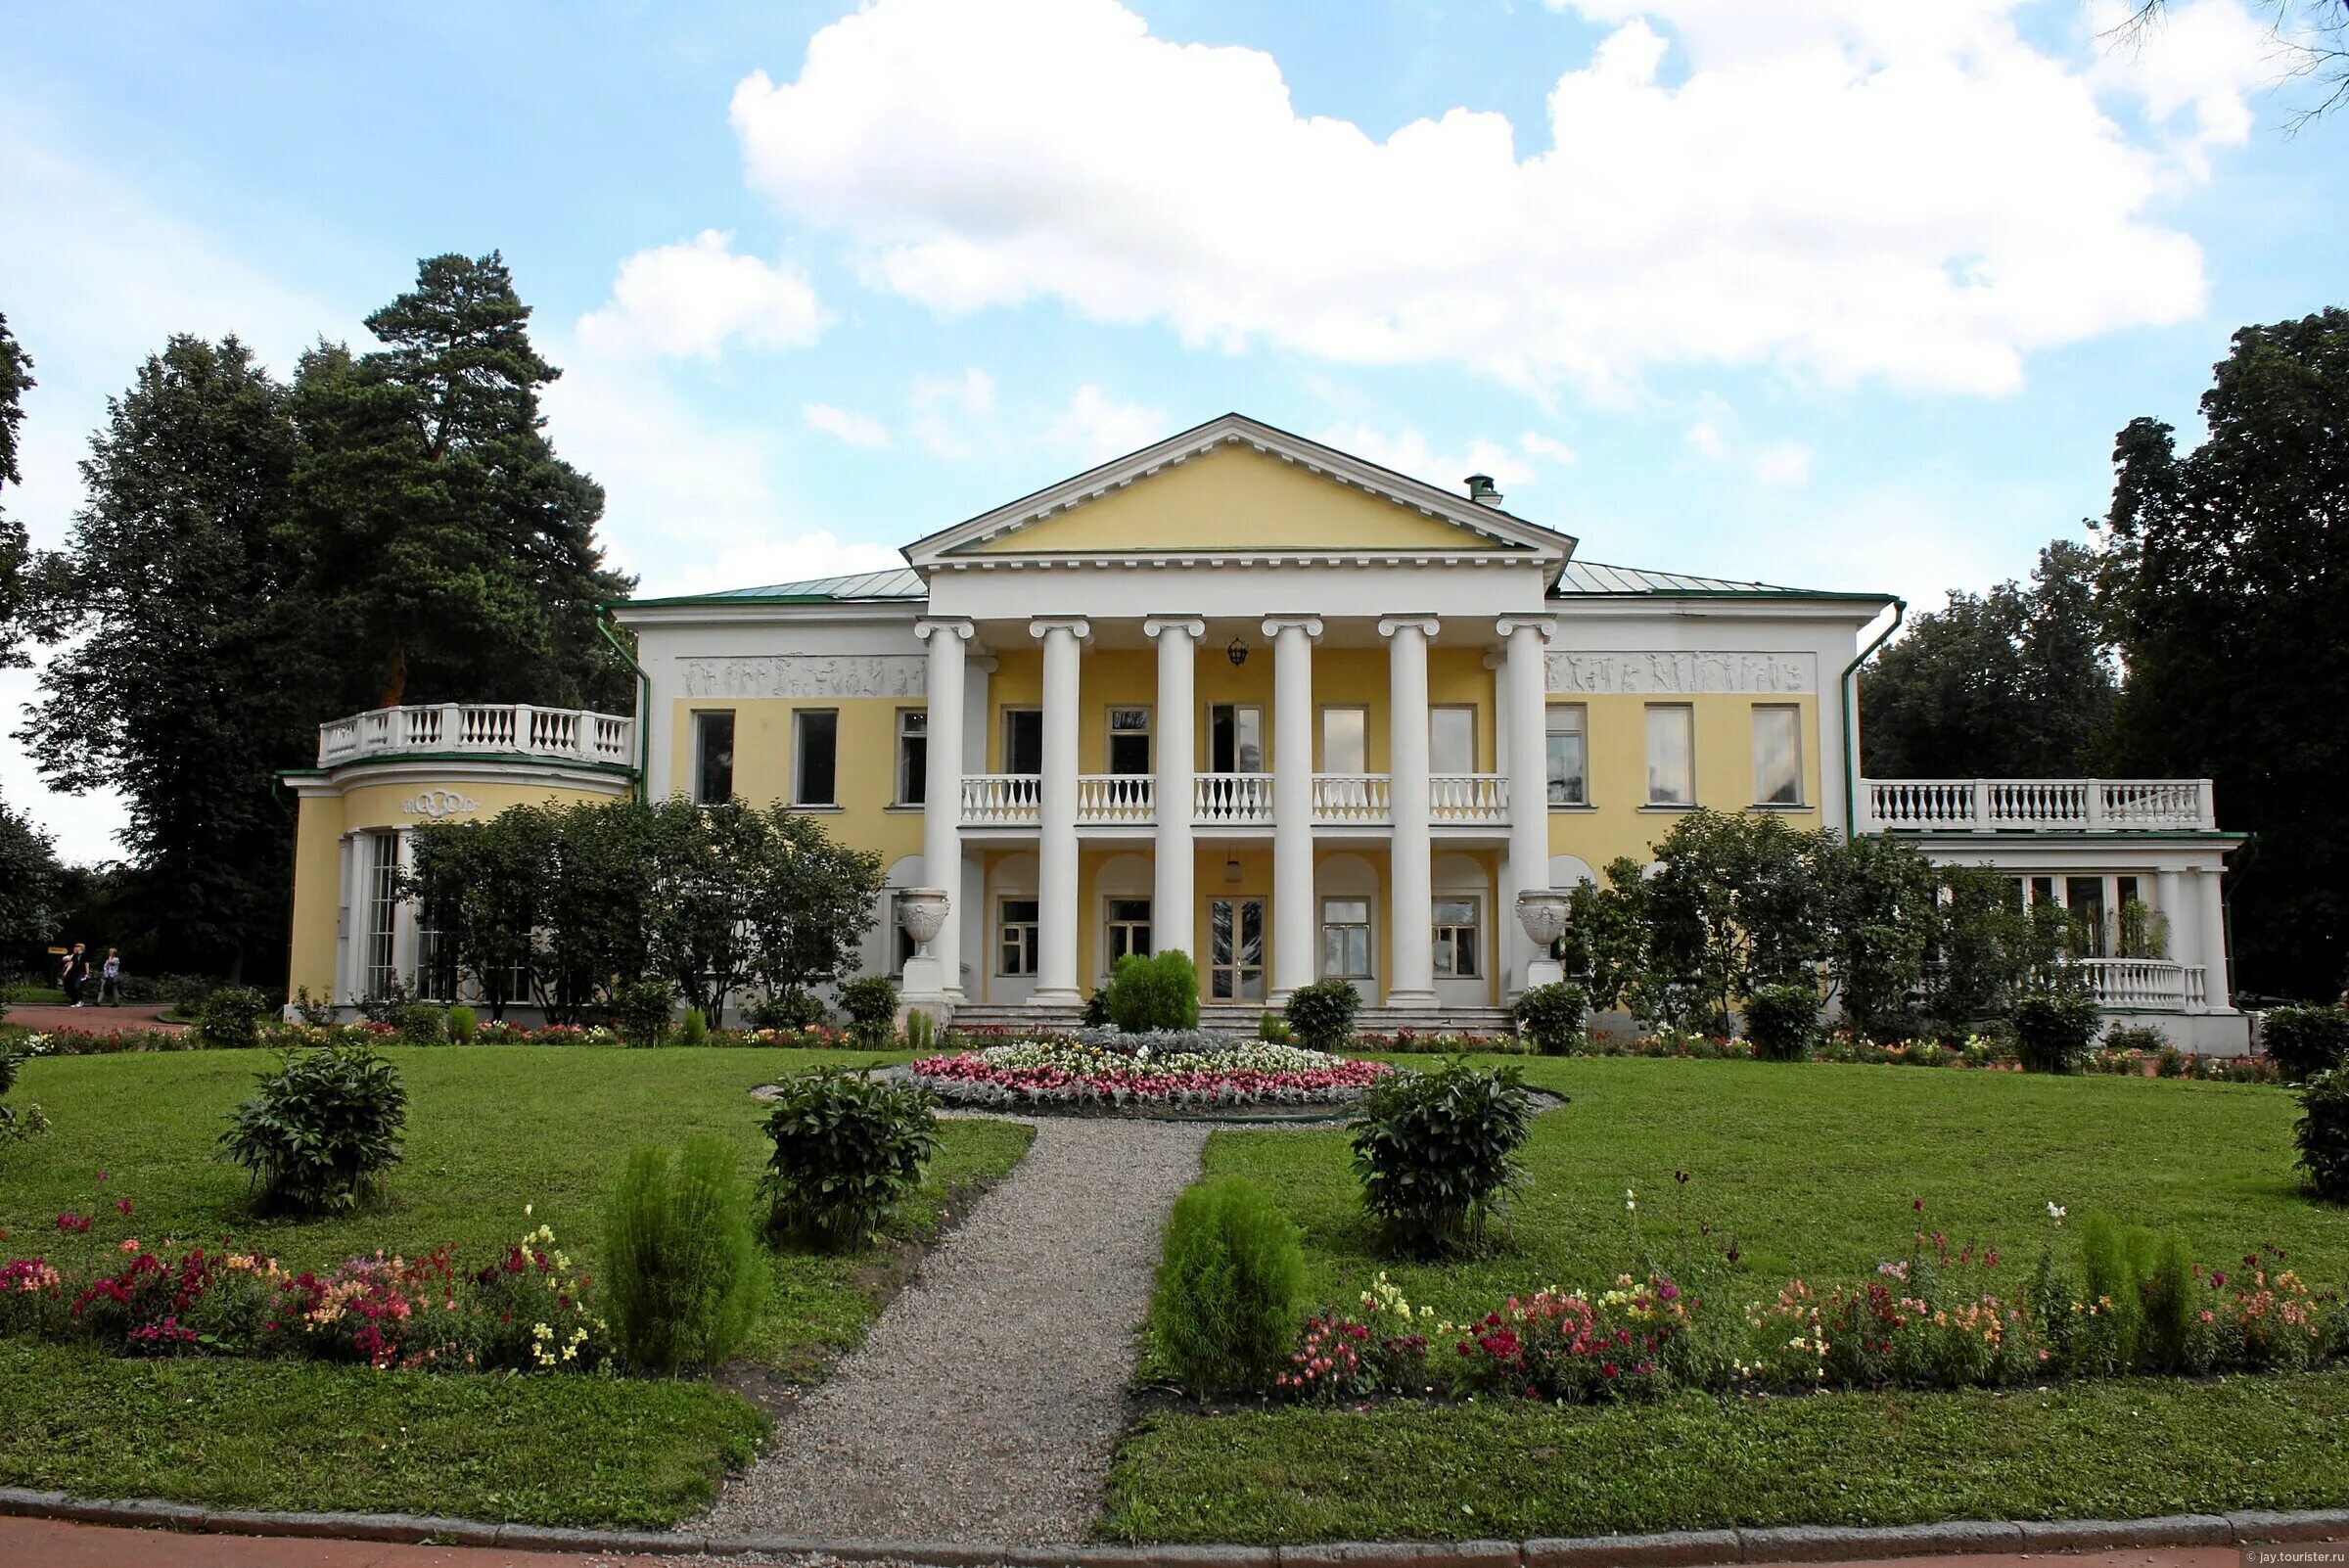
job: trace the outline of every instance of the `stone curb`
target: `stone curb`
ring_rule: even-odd
[[[391,1513],[281,1512],[209,1508],[156,1500],[75,1499],[61,1492],[0,1487],[0,1514],[199,1533],[651,1555],[819,1555],[848,1563],[907,1562],[930,1568],[1709,1568],[1713,1565],[1846,1561],[1883,1557],[2094,1550],[2349,1540],[2349,1510],[2243,1510],[2224,1515],[2180,1515],[2127,1521],[1966,1521],[1888,1527],[1797,1526],[1524,1541],[1330,1543],[1276,1546],[1207,1545],[1020,1546],[865,1541],[823,1542],[780,1536],[593,1530]]]

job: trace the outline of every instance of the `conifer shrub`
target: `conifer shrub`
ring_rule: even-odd
[[[687,1047],[701,1046],[708,1043],[709,1030],[705,1015],[699,1007],[688,1007],[684,1012],[676,1032],[676,1042]]]
[[[1296,1335],[1305,1268],[1299,1230],[1258,1186],[1244,1177],[1226,1176],[1193,1185],[1179,1197],[1169,1220],[1150,1315],[1151,1336],[1157,1353],[1175,1380],[1194,1392],[1267,1385],[1280,1368]]]
[[[277,1071],[259,1075],[257,1094],[230,1115],[231,1128],[221,1135],[222,1157],[248,1170],[261,1209],[305,1216],[344,1213],[382,1196],[387,1173],[400,1159],[399,1136],[405,1121],[406,1093],[396,1069],[365,1046],[331,1046],[284,1056]]]
[[[1294,990],[1286,1003],[1285,1015],[1298,1044],[1319,1051],[1338,1051],[1351,1040],[1360,996],[1353,984],[1345,980],[1325,979]]]
[[[773,1146],[761,1186],[769,1204],[769,1234],[802,1239],[828,1250],[845,1250],[861,1244],[878,1231],[898,1203],[920,1186],[923,1167],[935,1150],[937,1124],[933,1096],[919,1085],[831,1071],[785,1080],[763,1125]]]
[[[1519,1034],[1538,1053],[1551,1055],[1567,1053],[1581,1043],[1588,1014],[1588,997],[1582,987],[1568,982],[1557,982],[1528,989],[1519,998],[1511,1014]]]
[[[448,1040],[448,1014],[445,1008],[430,1001],[408,1001],[397,1007],[392,1020],[396,1041],[404,1045],[439,1045]]]
[[[447,1008],[445,1019],[448,1037],[453,1043],[467,1045],[475,1043],[478,1028],[478,1016],[473,1008],[467,1005],[459,1004]]]
[[[1197,970],[1189,955],[1178,948],[1148,956],[1128,953],[1118,960],[1102,998],[1108,1021],[1125,1034],[1186,1031],[1197,1028],[1199,1013]]]
[[[671,1374],[681,1366],[715,1367],[728,1360],[747,1339],[761,1305],[769,1272],[758,1247],[733,1146],[714,1134],[689,1138],[680,1151],[649,1145],[633,1150],[605,1207],[605,1307],[622,1356],[635,1367]]]

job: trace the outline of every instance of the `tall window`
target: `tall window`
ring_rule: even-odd
[[[997,975],[1014,977],[1035,975],[1036,971],[1038,901],[1034,899],[1004,899],[1000,904]]]
[[[1042,712],[1038,709],[1005,709],[1003,713],[1003,771],[1008,774],[1041,775],[1042,767]]]
[[[1151,899],[1137,898],[1110,898],[1106,905],[1107,916],[1104,971],[1112,970],[1119,959],[1128,955],[1148,956],[1151,951]]]
[[[1802,801],[1802,765],[1799,707],[1785,705],[1756,705],[1752,712],[1752,736],[1755,805],[1793,806]]]
[[[1438,978],[1477,978],[1481,973],[1479,946],[1479,901],[1474,899],[1438,899],[1432,903],[1433,973]]]
[[[366,901],[363,931],[365,940],[362,979],[363,994],[369,997],[388,995],[395,989],[399,978],[395,960],[396,924],[399,906],[397,892],[399,846],[396,832],[382,831],[366,834],[363,889]]]
[[[1357,707],[1326,707],[1321,710],[1321,772],[1359,775],[1366,771],[1366,710]]]
[[[1322,977],[1355,980],[1371,978],[1369,901],[1362,899],[1328,899],[1323,900],[1323,948]]]
[[[1583,704],[1549,706],[1546,716],[1546,800],[1551,807],[1588,805],[1587,709]]]
[[[1209,706],[1209,771],[1226,773],[1260,773],[1264,771],[1262,709],[1256,705],[1219,704]]]
[[[735,715],[731,711],[699,713],[693,715],[695,746],[694,799],[700,806],[722,804],[733,798]]]
[[[1112,707],[1108,715],[1107,771],[1114,775],[1146,775],[1152,771],[1149,728],[1150,711],[1147,707]]]
[[[802,806],[836,806],[838,712],[829,710],[799,710],[795,715],[794,804]]]
[[[1429,753],[1431,773],[1439,774],[1463,774],[1477,771],[1476,709],[1465,706],[1439,706],[1429,710],[1430,736]]]
[[[902,709],[898,712],[897,734],[897,804],[908,807],[926,803],[928,736],[926,709]]]
[[[1689,806],[1694,804],[1693,761],[1693,709],[1685,704],[1649,705],[1645,712],[1646,763],[1649,805],[1663,806]]]

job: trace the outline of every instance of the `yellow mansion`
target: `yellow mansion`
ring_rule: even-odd
[[[2219,875],[2225,850],[2204,781],[1860,779],[1852,695],[1861,652],[1896,608],[1889,595],[1813,591],[1599,565],[1579,558],[1576,539],[1512,515],[1481,475],[1461,493],[1431,485],[1238,415],[1228,415],[905,545],[903,570],[618,605],[612,618],[634,634],[642,678],[633,715],[460,704],[380,710],[322,725],[318,766],[290,778],[301,798],[291,981],[347,1004],[418,974],[415,918],[392,892],[409,828],[527,802],[649,794],[788,803],[886,859],[892,906],[868,942],[867,967],[900,973],[909,1002],[967,1021],[1065,1017],[1123,952],[1183,948],[1195,957],[1209,1014],[1238,1020],[1325,976],[1356,983],[1373,1015],[1486,1025],[1547,962],[1518,915],[1624,854],[1643,859],[1678,815],[1697,807],[1782,813],[1800,827],[1914,833],[1936,857],[1997,863],[2041,898],[2100,917],[2133,899],[2161,912],[2170,935],[2166,958],[2097,958],[2100,996],[2113,1011],[2157,1014],[2181,1045],[2242,1050],[2243,1019],[2229,1006]],[[907,899],[925,902],[941,929],[919,949],[897,917]]]

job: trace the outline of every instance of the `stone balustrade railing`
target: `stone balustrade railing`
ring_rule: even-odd
[[[331,766],[363,759],[408,755],[498,755],[634,765],[635,721],[628,716],[530,705],[446,704],[389,707],[328,721],[319,726],[318,766]]]
[[[2209,779],[1865,779],[1861,781],[1861,829],[1865,831],[1983,832],[2033,830],[2124,831],[2212,831],[2217,827]]]

